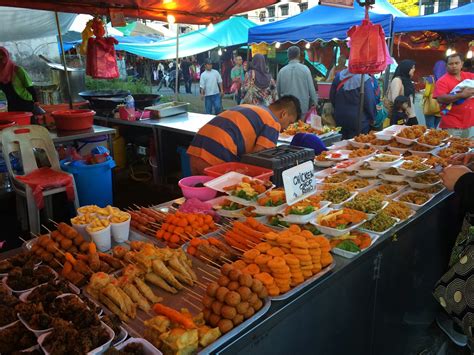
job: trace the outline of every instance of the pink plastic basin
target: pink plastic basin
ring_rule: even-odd
[[[186,199],[195,198],[199,199],[201,201],[207,201],[213,199],[217,195],[217,191],[214,190],[207,187],[193,187],[197,184],[207,182],[215,178],[214,177],[208,176],[191,176],[182,179],[178,182],[178,186],[181,188],[183,195]]]

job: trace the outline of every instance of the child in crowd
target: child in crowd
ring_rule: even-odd
[[[398,96],[395,100],[393,106],[392,113],[390,119],[390,125],[405,125],[408,119],[408,115],[407,110],[409,106],[409,100],[407,97],[403,96]]]

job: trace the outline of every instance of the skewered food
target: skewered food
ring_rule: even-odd
[[[390,228],[396,224],[396,220],[383,211],[381,211],[371,220],[364,223],[361,228],[376,232],[381,232],[385,231]]]
[[[169,247],[176,248],[191,238],[204,235],[214,231],[216,228],[213,217],[211,215],[191,213],[176,212],[175,214],[171,214],[166,217],[160,229],[156,233],[157,238],[165,241]]]
[[[201,239],[195,238],[191,240],[187,250],[188,253],[206,262],[212,261],[215,263],[220,264],[227,260],[233,261],[237,258],[237,254],[228,246],[223,242],[216,238],[212,237],[207,239]]]
[[[232,229],[227,231],[224,236],[226,242],[232,247],[239,251],[248,249],[255,243],[259,243],[267,232],[271,231],[271,229],[249,216],[244,222],[236,221],[232,223]]]

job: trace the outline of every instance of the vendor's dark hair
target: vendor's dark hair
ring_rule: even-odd
[[[446,63],[448,63],[449,59],[458,57],[462,63],[464,60],[461,54],[460,54],[456,52],[457,53],[454,53],[446,57]]]
[[[408,97],[404,96],[399,96],[395,98],[393,106],[393,111],[396,112],[402,108],[403,104],[408,103],[409,103],[409,101]]]
[[[296,115],[297,119],[300,119],[302,115],[302,112],[300,103],[299,99],[292,95],[286,95],[281,97],[270,105],[273,106],[279,109],[291,107]]]

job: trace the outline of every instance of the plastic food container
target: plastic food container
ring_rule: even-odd
[[[325,168],[330,167],[337,163],[334,161],[329,160],[321,161],[315,160],[314,163],[315,166],[318,167]]]
[[[310,222],[315,220],[318,215],[326,212],[328,208],[331,203],[328,201],[321,201],[320,204],[320,208],[315,210],[311,213],[304,215],[289,214],[284,216],[283,218],[280,218],[281,221],[286,222],[292,224],[305,224],[310,223]]]
[[[382,173],[378,176],[384,180],[391,182],[401,182],[406,181],[406,176],[402,175],[392,175],[384,173]]]
[[[359,252],[352,252],[341,249],[337,247],[334,248],[330,251],[334,254],[347,258],[353,258],[358,255],[364,252],[370,248],[380,236],[379,235],[365,232],[365,233],[369,234],[371,238],[371,242],[370,246]]]
[[[356,174],[361,177],[368,178],[372,177],[376,177],[379,175],[380,171],[381,170],[373,169],[371,170],[357,170]]]
[[[343,201],[339,203],[335,204],[336,203],[331,203],[331,209],[338,209],[342,208],[343,205],[347,202],[353,199],[358,193],[356,192],[352,192],[350,197]]]
[[[113,339],[114,339],[115,335],[112,329],[104,323],[102,322],[101,321],[102,327],[104,327],[109,335],[109,340],[104,344],[94,349],[87,353],[87,355],[96,355],[104,353],[110,346]],[[43,350],[46,355],[50,354],[44,346],[43,348],[43,344],[46,338],[51,332],[50,332],[42,334],[38,339],[38,342],[42,350]]]
[[[359,227],[359,226],[365,222],[367,221],[365,220],[364,220],[359,223],[345,229],[339,229],[322,226],[316,223],[313,224],[318,228],[320,232],[329,236],[338,237],[348,233],[352,230]]]
[[[256,178],[264,181],[269,180],[272,175],[273,177],[273,172],[272,170],[253,165],[236,162],[229,162],[205,168],[204,172],[208,175],[214,177],[218,177],[226,174],[230,172],[237,172],[253,178]]]
[[[86,229],[88,225],[89,224],[74,224],[71,220],[71,224],[74,229],[80,234],[83,236],[86,241],[90,241],[90,236]]]
[[[30,112],[0,112],[0,120],[14,121],[17,125],[27,125],[31,124],[31,117],[34,115]]]
[[[257,204],[253,205],[255,208],[254,213],[261,215],[270,216],[274,216],[284,211],[287,206],[288,206],[286,202],[281,205],[273,207],[261,206]]]
[[[117,350],[121,350],[125,348],[127,345],[131,344],[135,344],[137,343],[142,344],[143,348],[143,354],[146,355],[159,355],[163,353],[160,351],[149,342],[146,340],[142,338],[131,338],[117,346]]]
[[[401,201],[400,198],[408,193],[412,192],[416,192],[413,190],[408,190],[401,194],[394,200],[397,201],[404,202],[407,206],[411,208],[412,210],[417,211],[426,205],[433,199],[435,195],[430,195],[430,197],[424,204],[420,205],[419,205],[404,201]]]
[[[369,143],[365,143],[357,142],[353,139],[349,139],[351,140],[348,140],[349,144],[353,146],[354,147],[359,148],[363,148],[369,145]]]
[[[241,216],[241,212],[245,207],[245,206],[239,209],[233,210],[227,210],[220,207],[225,202],[223,201],[228,200],[228,196],[222,196],[206,202],[210,204],[211,204],[216,213],[223,217],[232,218],[237,218]]]
[[[217,178],[212,178],[203,184],[207,187],[220,192],[226,192],[223,188],[230,186],[235,185],[241,182],[244,177],[249,177],[249,176],[236,172],[229,172]]]
[[[416,142],[416,139],[409,139],[401,137],[400,137],[397,135],[393,136],[395,137],[396,141],[402,144],[409,145],[411,145]]]
[[[55,111],[51,113],[54,119],[57,130],[63,131],[78,130],[84,130],[92,128],[94,116],[96,113],[95,111],[86,109],[79,109],[77,110],[71,110]]]
[[[2,282],[7,289],[14,295],[18,297],[22,294],[26,292],[31,291],[36,288],[46,283],[40,284],[30,288],[22,290],[15,290],[10,287],[7,283],[8,279],[8,276],[4,276],[6,277],[3,277]],[[35,267],[35,269],[40,268],[46,268],[50,270],[54,277],[50,281],[55,280],[58,278],[58,274],[52,269],[48,266],[42,265],[38,265],[40,266]]]
[[[388,146],[387,148],[392,152],[398,155],[398,154],[402,154],[406,153],[409,149],[408,147],[406,148],[392,147]]]
[[[200,183],[204,185],[209,181],[213,180],[213,177],[205,175],[200,176],[192,176],[181,179],[178,183],[179,188],[180,187],[184,197],[187,199],[196,198],[202,201],[207,201],[212,199],[216,197],[217,192],[211,188],[205,186],[199,187],[195,187],[195,185]]]
[[[363,228],[359,228],[359,230],[363,232],[376,234],[378,235],[382,235],[388,232],[392,229],[398,224],[400,220],[396,218],[392,217],[391,217],[395,222],[392,226],[383,231],[379,232],[370,230]]]
[[[113,238],[115,242],[119,243],[123,243],[129,239],[130,227],[131,218],[130,214],[126,214],[130,217],[126,221],[118,223],[112,223],[111,221],[111,233]]]
[[[92,239],[92,240],[96,245],[99,250],[99,251],[103,252],[107,251],[111,249],[111,228],[110,223],[108,226],[96,232],[92,232],[88,230],[87,231],[90,235]]]
[[[29,295],[33,292],[34,289],[24,293],[19,296],[20,301],[21,301],[27,304]],[[68,286],[72,293],[74,293],[78,295],[80,294],[80,289],[72,283],[68,282]]]
[[[50,332],[53,328],[51,327],[46,329],[40,330],[36,330],[30,327],[27,321],[19,314],[17,314],[18,319],[19,319],[24,326],[30,331],[35,334],[36,337],[40,337],[43,334]]]
[[[408,181],[410,187],[417,189],[422,189],[429,188],[433,186],[437,185],[441,183],[441,180],[437,182],[429,184],[427,183],[418,183],[411,180]]]
[[[367,160],[367,161],[369,165],[372,169],[384,169],[389,168],[395,165],[402,159],[400,156],[388,154],[379,154],[375,156]],[[377,157],[384,157],[384,156],[392,158],[397,158],[392,161],[383,162],[379,161],[375,161],[373,160]]]
[[[404,169],[400,167],[396,167],[397,171],[401,174],[410,177],[415,177],[419,175],[423,174],[432,169],[430,168],[422,171],[410,170]]]

